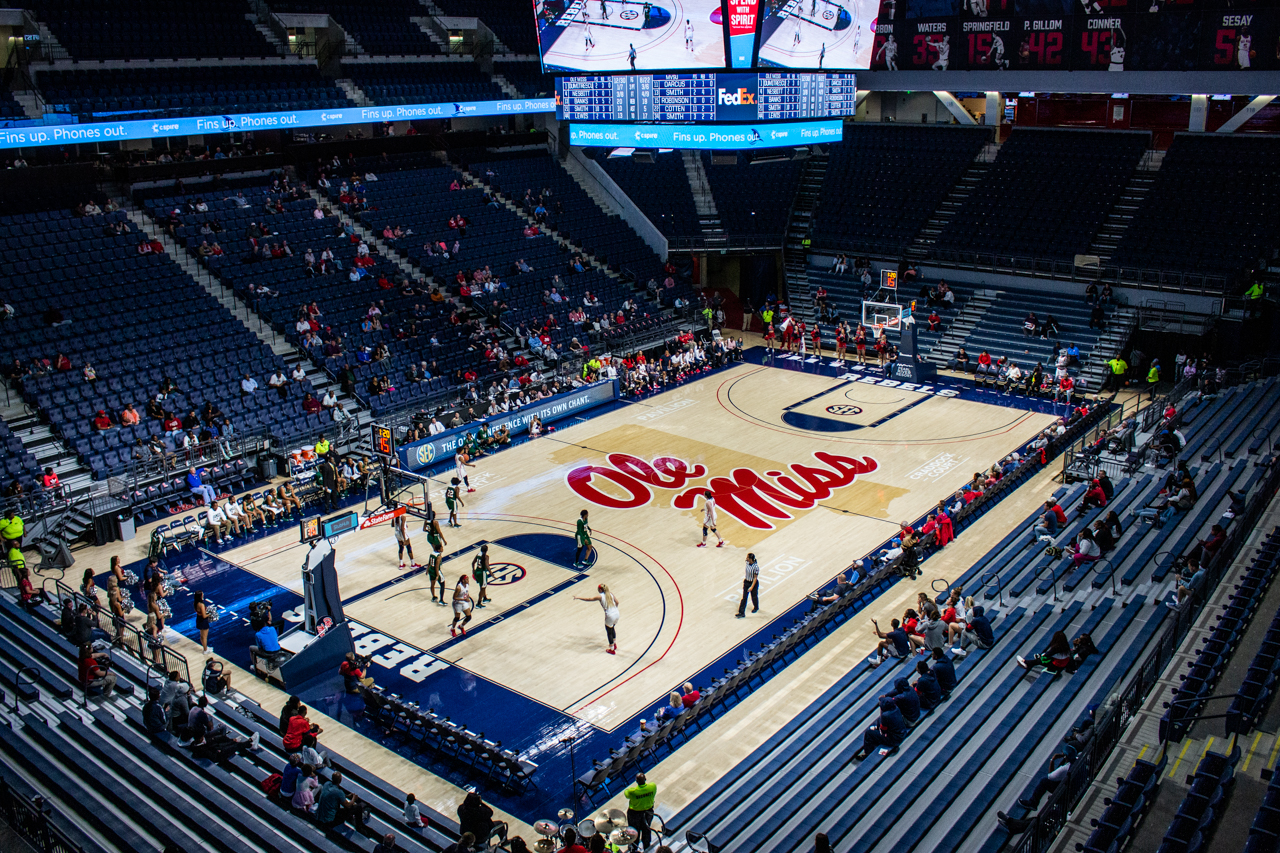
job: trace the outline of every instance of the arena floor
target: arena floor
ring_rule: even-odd
[[[537,790],[519,797],[488,796],[502,809],[529,823],[568,798],[569,781],[637,729],[671,690],[686,681],[705,683],[808,606],[806,595],[896,534],[901,520],[916,520],[981,469],[1027,442],[1054,417],[1051,404],[1022,401],[947,383],[909,390],[880,378],[878,370],[848,372],[828,361],[755,351],[749,360],[640,402],[615,404],[602,414],[569,422],[550,435],[480,459],[457,529],[446,528],[444,576],[455,583],[481,544],[489,544],[494,573],[488,608],[476,610],[465,637],[450,638],[451,608],[434,604],[421,567],[400,568],[389,525],[348,534],[336,546],[342,597],[361,652],[375,656],[371,673],[381,685],[482,732],[540,765]],[[204,550],[167,562],[184,581],[170,602],[175,615],[170,627],[189,640],[196,637],[190,596],[198,589],[225,612],[209,633],[215,655],[248,669],[248,603],[270,597],[277,616],[299,619],[303,546],[294,525],[285,525],[215,554]],[[334,677],[301,688],[303,699],[336,720],[372,736]],[[607,583],[620,600],[619,654],[607,655],[601,607],[572,597],[594,595],[598,583]],[[735,619],[746,552],[755,552],[761,567],[760,611]],[[588,508],[598,550],[587,569],[574,568],[574,520]],[[719,529],[727,544],[700,549],[704,488],[719,494]],[[414,533],[415,558],[424,563],[428,550],[424,534]],[[442,509],[442,481],[431,492],[438,512]],[[447,781],[464,787],[469,777],[446,772]],[[572,759],[563,739],[576,737]]]

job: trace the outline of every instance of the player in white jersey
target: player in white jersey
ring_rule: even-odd
[[[877,61],[883,54],[887,70],[895,71],[898,70],[896,64],[897,44],[892,31],[882,44],[876,55]]]
[[[1005,46],[1001,37],[997,34],[993,34],[993,40],[989,50],[982,59],[983,63],[991,63],[995,68],[1004,69],[1008,68],[1008,61],[1005,57]]]
[[[592,34],[589,15],[588,17],[584,11],[583,17],[584,35],[584,52],[594,47],[595,45]]]
[[[1111,35],[1110,62],[1108,68],[1109,71],[1124,71],[1124,66],[1125,56],[1124,35],[1122,29],[1117,28],[1112,30]]]
[[[469,457],[465,450],[460,447],[455,456],[455,475],[459,481],[463,483],[469,493],[474,492],[474,488],[470,487],[468,478],[466,474],[466,468],[471,467],[477,467],[469,461]]]
[[[1242,30],[1237,40],[1237,59],[1239,66],[1242,70],[1251,68],[1252,48],[1252,37],[1247,28]]]
[[[1085,14],[1101,14],[1103,10],[1098,0],[1080,0],[1084,10]]]
[[[930,40],[927,42],[938,54],[938,59],[932,65],[932,70],[947,70],[949,63],[949,54],[950,48],[949,35],[945,35],[938,41]]]
[[[393,529],[398,545],[399,568],[403,570],[406,566],[404,559],[405,552],[408,551],[409,561],[413,561],[414,557],[407,527],[407,515],[402,513],[393,519]]]
[[[686,49],[692,51],[693,47],[694,30],[690,19],[687,19],[684,29],[684,36]]]
[[[801,25],[802,19],[797,15],[795,18],[795,27],[793,41],[793,47],[799,45],[801,42]]]
[[[724,542],[717,530],[716,504],[713,493],[709,490],[704,490],[704,521],[702,529],[702,540],[696,547],[706,547],[706,543],[708,532],[715,533],[718,543],[716,547],[722,547]]]

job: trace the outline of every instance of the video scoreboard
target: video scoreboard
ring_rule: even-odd
[[[613,76],[605,75],[556,78],[557,119],[567,121],[689,123],[780,121],[831,118],[855,115],[857,104],[856,75],[849,73],[759,73],[703,73]]]

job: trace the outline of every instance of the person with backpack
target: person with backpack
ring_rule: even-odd
[[[231,689],[232,672],[225,670],[223,662],[211,657],[206,663],[201,682],[204,692],[217,695]]]

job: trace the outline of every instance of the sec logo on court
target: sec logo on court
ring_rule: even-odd
[[[527,573],[525,567],[512,563],[495,563],[490,566],[488,581],[488,585],[493,586],[511,585],[524,579]]]
[[[841,404],[836,404],[826,407],[825,411],[830,414],[842,416],[851,416],[861,414],[863,410],[859,407],[855,405]]]

